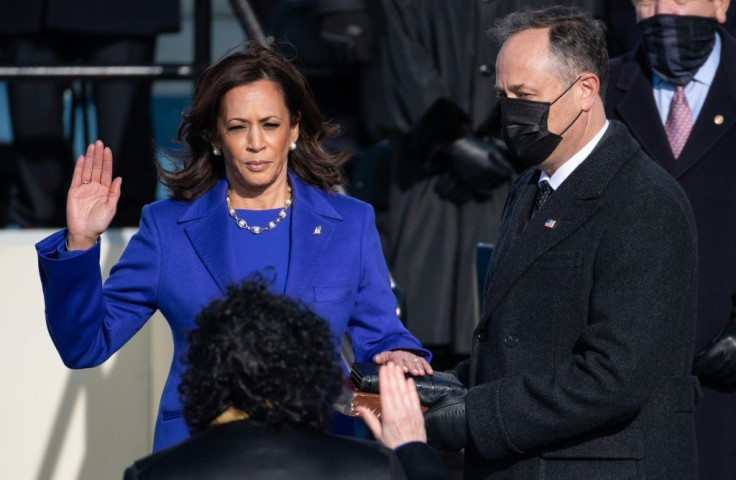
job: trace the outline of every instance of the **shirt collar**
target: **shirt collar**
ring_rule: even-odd
[[[556,170],[552,176],[550,176],[542,170],[538,183],[544,181],[548,181],[550,186],[556,191],[566,179],[589,155],[597,145],[610,124],[607,120],[601,129],[587,144]]]

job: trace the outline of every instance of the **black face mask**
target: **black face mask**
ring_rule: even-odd
[[[560,134],[554,134],[548,130],[548,119],[550,107],[566,94],[580,78],[579,76],[573,83],[552,102],[543,102],[514,98],[500,98],[501,116],[501,130],[504,141],[512,154],[522,162],[530,166],[535,166],[547,159],[563,139],[562,135],[572,126],[582,113],[582,110]]]
[[[657,75],[670,84],[684,86],[692,79],[697,71],[706,61],[714,46],[717,27],[717,19],[704,17],[675,15],[655,15],[638,23],[643,39],[643,48],[651,68]]]

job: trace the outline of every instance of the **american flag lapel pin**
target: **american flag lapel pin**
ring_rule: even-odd
[[[557,221],[554,219],[549,218],[545,221],[544,226],[547,228],[554,229],[556,225]]]
[[[313,234],[316,235],[320,235],[321,233],[321,225],[319,225],[315,227]]]

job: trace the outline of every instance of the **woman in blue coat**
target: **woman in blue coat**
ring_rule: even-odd
[[[98,140],[77,161],[67,200],[67,228],[37,243],[49,333],[65,364],[73,369],[98,366],[128,341],[158,308],[167,319],[174,338],[174,360],[161,398],[154,438],[154,451],[188,438],[177,390],[182,370],[181,358],[187,347],[185,333],[194,327],[194,318],[203,306],[224,294],[226,287],[257,272],[271,279],[273,291],[300,300],[330,322],[337,349],[343,332],[351,337],[356,361],[395,362],[414,374],[433,373],[427,361],[430,355],[399,321],[370,206],[333,191],[343,180],[340,167],[345,157],[326,153],[321,141],[337,129],[324,121],[299,71],[280,54],[252,43],[244,52],[233,53],[206,70],[197,82],[190,110],[184,114],[179,136],[188,149],[176,169],[160,172],[171,197],[144,207],[139,232],[132,238],[103,286],[99,266],[99,238],[112,221],[121,189],[122,178],[112,178],[112,152]]]

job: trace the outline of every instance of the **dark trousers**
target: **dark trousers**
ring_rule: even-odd
[[[66,195],[74,163],[69,142],[65,139],[63,125],[63,94],[72,82],[67,80],[17,80],[8,83],[10,110],[18,168],[19,184],[11,207],[10,220],[22,227],[60,227],[66,224],[65,211]],[[113,150],[114,176],[123,176],[122,194],[113,226],[138,225],[141,207],[155,199],[157,180],[154,158],[150,107],[151,83],[145,80],[102,80],[91,81],[91,97],[96,107],[98,138]],[[68,34],[44,34],[31,37],[9,39],[7,45],[8,63],[19,65],[54,65],[79,63],[96,65],[149,64],[153,61],[155,37],[118,38]]]

